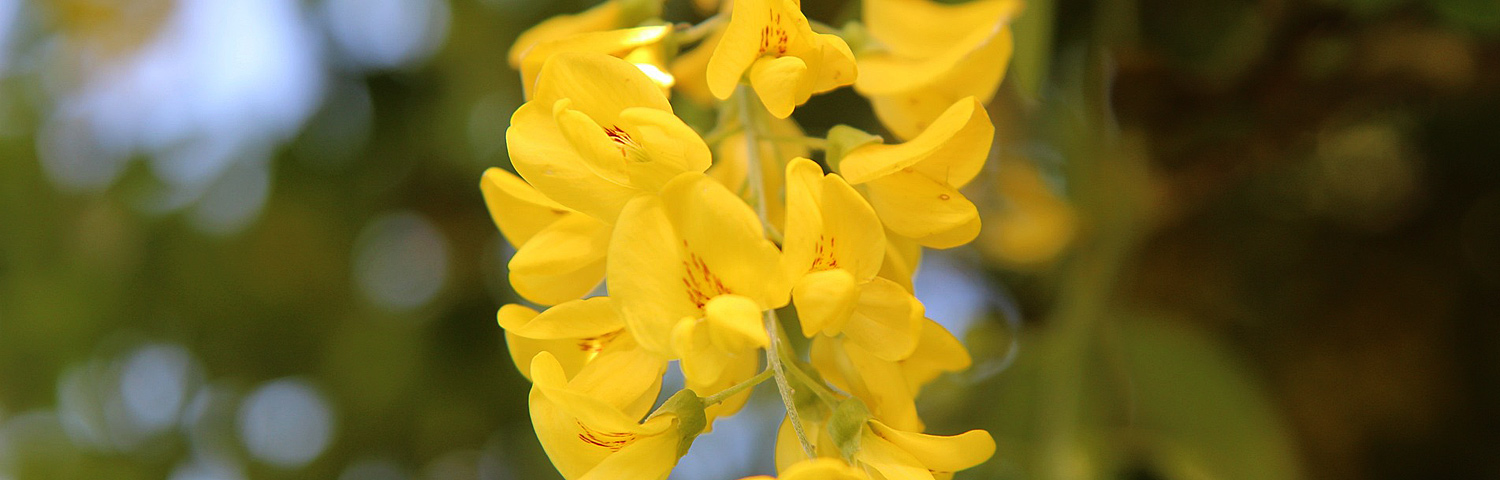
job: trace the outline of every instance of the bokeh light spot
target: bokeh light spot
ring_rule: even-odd
[[[240,437],[249,452],[256,458],[273,465],[285,468],[301,467],[319,456],[332,441],[333,421],[331,408],[312,385],[300,379],[280,379],[265,384],[246,397],[239,410],[238,419]]]
[[[426,304],[440,291],[447,275],[447,241],[430,221],[416,212],[398,212],[379,217],[364,228],[356,245],[354,266],[356,279],[361,290],[370,301],[382,307],[396,311],[409,310]]]

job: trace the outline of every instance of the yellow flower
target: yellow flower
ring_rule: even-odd
[[[736,0],[734,4],[730,21],[707,66],[708,85],[716,98],[728,99],[748,69],[751,85],[772,115],[778,118],[787,118],[796,106],[806,102],[811,95],[854,83],[856,75],[854,57],[847,44],[835,35],[814,33],[802,12],[799,0]]]
[[[950,107],[916,138],[899,145],[865,145],[844,155],[838,167],[849,183],[862,186],[871,205],[885,225],[892,231],[930,248],[950,248],[967,243],[976,237],[980,229],[980,219],[977,209],[958,189],[970,182],[980,171],[988,157],[994,130],[986,111],[973,97],[960,100]]]
[[[870,480],[869,476],[862,471],[852,467],[840,460],[831,458],[813,458],[796,463],[781,471],[779,476],[780,480]],[[747,477],[741,480],[773,480],[778,477],[762,476]]]
[[[607,0],[592,8],[576,14],[555,16],[536,25],[519,35],[513,43],[508,54],[508,61],[512,68],[521,69],[525,57],[538,45],[578,34],[603,31],[635,26],[648,19],[659,16],[661,4],[658,0]]]
[[[995,451],[994,439],[984,430],[974,430],[951,436],[928,435],[890,427],[879,420],[871,418],[861,424],[850,440],[854,443],[850,463],[873,478],[888,480],[947,480],[955,472],[973,467],[989,459]],[[778,433],[776,459],[778,466],[784,471],[807,460],[789,423],[784,420]],[[812,435],[812,430],[826,433],[825,420],[817,419],[805,422],[818,458],[836,458],[841,455],[839,446],[834,444],[834,439],[825,433]]]
[[[762,311],[786,304],[788,293],[776,270],[780,251],[764,237],[761,222],[749,206],[723,186],[703,174],[684,173],[664,187],[659,195],[644,195],[632,201],[620,215],[610,247],[607,269],[609,290],[632,334],[646,349],[680,359],[687,386],[705,395],[754,376],[758,349],[768,345],[769,338],[762,322]]]
[[[924,310],[921,304],[898,283],[878,276],[886,250],[884,231],[876,214],[863,198],[838,175],[824,175],[820,167],[810,160],[799,158],[789,163],[786,170],[787,198],[783,267],[793,285],[792,293],[804,336],[839,336],[859,344],[884,359],[895,361],[909,356],[916,346]]]
[[[1004,76],[1014,46],[1010,24],[1021,8],[1020,0],[981,0],[960,4],[948,4],[924,0],[869,0],[864,3],[863,18],[871,37],[884,50],[860,54],[858,66],[860,73],[855,89],[870,99],[877,115],[885,126],[901,138],[913,138],[926,128],[953,102],[972,95],[987,104]]]
[[[513,174],[498,168],[489,168],[482,178],[481,189],[492,217],[504,237],[518,250],[508,265],[510,282],[515,290],[524,298],[543,305],[553,305],[585,295],[603,280],[605,263],[604,259],[611,229],[607,224],[556,203]]]
[[[534,97],[516,111],[506,135],[513,166],[531,185],[557,203],[611,224],[627,201],[638,194],[654,192],[680,172],[703,172],[711,163],[709,149],[702,139],[675,115],[661,90],[639,69],[622,59],[595,53],[561,53],[552,57],[541,69]]]
[[[1002,203],[986,217],[986,221],[997,226],[983,232],[978,245],[983,252],[1007,268],[1036,268],[1048,264],[1070,243],[1076,233],[1078,221],[1074,207],[1049,187],[1036,167],[1021,158],[1005,164],[997,176]]]
[[[529,378],[529,364],[538,353],[545,351],[557,359],[568,378],[572,378],[589,362],[606,351],[636,348],[614,306],[609,297],[595,297],[561,304],[540,313],[523,305],[511,304],[503,306],[497,314],[497,322],[505,331],[507,346],[516,365]]]
[[[812,342],[810,360],[823,378],[836,387],[863,401],[874,415],[899,428],[910,430],[923,430],[923,423],[918,416],[914,400],[922,387],[943,372],[956,372],[970,367],[971,360],[966,348],[943,327],[930,319],[923,319],[920,337],[915,352],[900,361],[890,361],[878,357],[857,343],[821,336]]]
[[[654,415],[643,422],[638,421],[650,409],[658,394],[665,363],[658,357],[638,349],[605,354],[589,364],[569,381],[557,358],[546,352],[539,353],[532,361],[530,370],[533,386],[530,396],[531,419],[539,441],[556,468],[566,479],[665,479],[676,463],[679,443],[678,420],[673,414]]]
[[[519,68],[522,75],[523,91],[527,99],[535,89],[535,82],[544,64],[557,54],[568,52],[583,53],[587,52],[605,54],[625,59],[637,67],[663,89],[671,88],[675,80],[665,69],[663,47],[660,43],[672,30],[670,26],[648,26],[634,28],[581,33],[537,43],[521,57]]]

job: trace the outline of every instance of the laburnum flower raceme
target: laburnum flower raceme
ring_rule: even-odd
[[[913,480],[942,479],[990,459],[995,443],[982,429],[950,435],[928,434],[915,406],[918,393],[941,374],[967,369],[972,361],[961,342],[931,318],[911,287],[922,248],[952,248],[971,242],[981,231],[980,213],[960,190],[982,172],[995,134],[984,106],[1003,77],[1011,46],[1009,23],[1019,11],[1017,0],[978,0],[960,5],[924,0],[865,0],[862,20],[837,29],[806,18],[798,0],[694,1],[707,18],[698,24],[664,22],[662,0],[608,0],[586,11],[548,20],[520,36],[508,60],[520,72],[526,101],[514,112],[506,136],[513,171],[491,167],[480,188],[501,235],[516,249],[508,265],[510,284],[527,305],[504,305],[496,315],[515,365],[532,384],[529,412],[540,443],[560,473],[568,479],[665,479],[700,434],[742,409],[755,385],[773,381],[787,411],[776,449],[779,476],[751,478]],[[846,86],[867,97],[894,142],[841,124],[821,138],[810,138],[791,115],[812,96]],[[673,104],[718,111],[711,125],[690,124],[677,115]],[[658,400],[670,362],[679,365],[686,388]]]

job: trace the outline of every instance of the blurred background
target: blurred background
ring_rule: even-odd
[[[1292,479],[1500,478],[1500,81],[1500,2],[1489,0],[1028,0],[1009,77],[990,108],[998,126],[997,154],[970,192],[985,213],[985,232],[974,246],[927,255],[916,283],[930,314],[969,344],[976,367],[928,387],[918,405],[937,434],[986,427],[1000,444],[996,458],[959,478]],[[522,91],[504,56],[516,34],[550,15],[584,10],[593,0],[0,0],[0,479],[556,479],[529,426],[525,381],[512,366],[493,315],[514,297],[504,274],[510,249],[490,222],[476,184],[485,167],[508,165],[503,133]],[[723,422],[686,457],[675,478],[712,479],[771,472],[770,444],[781,406],[764,387],[746,413]],[[878,131],[867,103],[845,88],[799,109],[796,116],[815,137],[837,122]],[[857,2],[808,0],[808,16],[836,25],[859,16]],[[671,0],[668,19],[698,21],[687,0]]]

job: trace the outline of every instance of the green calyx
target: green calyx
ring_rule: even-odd
[[[861,434],[872,415],[862,400],[855,398],[850,398],[839,403],[832,414],[827,427],[831,438],[844,458],[848,460],[859,450]]]
[[[651,416],[666,414],[674,414],[678,420],[677,428],[679,437],[677,457],[685,455],[698,435],[702,433],[707,427],[707,420],[705,412],[706,404],[692,389],[683,389],[672,395]]]

